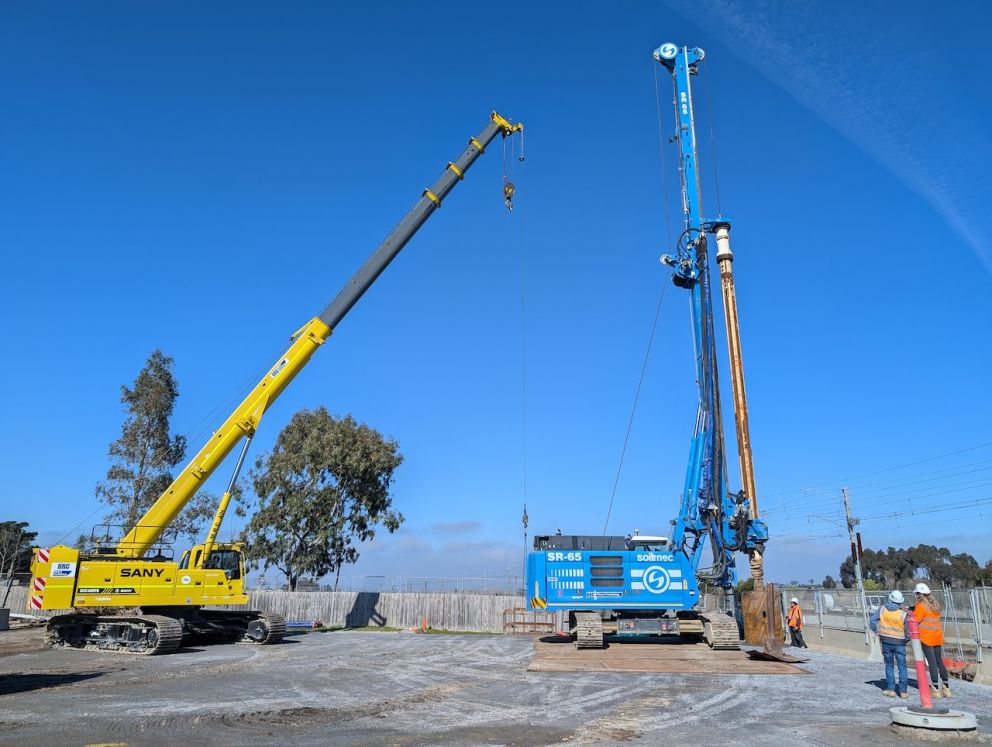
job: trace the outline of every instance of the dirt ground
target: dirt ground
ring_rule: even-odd
[[[824,653],[812,653],[803,676],[776,674],[673,674],[606,672],[527,672],[535,647],[530,638],[343,632],[296,635],[280,645],[261,647],[231,645],[184,649],[170,656],[148,657],[41,649],[41,632],[36,630],[0,633],[0,742],[24,745],[112,743],[135,745],[289,745],[495,745],[717,743],[772,745],[803,743],[820,745],[905,744],[908,738],[890,731],[888,708],[899,703],[881,696],[881,665]],[[981,743],[992,743],[992,687],[956,682],[952,706],[978,715]]]

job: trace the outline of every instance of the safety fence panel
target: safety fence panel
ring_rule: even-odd
[[[932,589],[933,595],[940,605],[943,623],[945,656],[957,661],[980,662],[989,655],[981,650],[992,648],[992,587],[980,587],[973,589],[953,589],[943,587]],[[787,609],[791,598],[799,599],[807,627],[813,626],[821,629],[864,633],[866,620],[887,601],[890,590],[865,591],[863,603],[861,593],[854,589],[815,589],[782,587],[783,609]],[[911,609],[916,601],[913,589],[902,589],[905,605]]]
[[[971,603],[972,615],[975,622],[976,633],[975,637],[978,648],[992,648],[992,587],[979,587],[971,591]]]
[[[865,619],[882,603],[882,598],[876,594],[866,594],[864,601],[857,590],[839,589],[828,590],[793,590],[785,593],[800,598],[800,605],[803,609],[808,625],[817,625],[824,628],[861,632],[865,631]]]

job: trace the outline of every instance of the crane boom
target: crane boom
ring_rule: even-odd
[[[469,141],[468,145],[456,161],[450,163],[430,187],[424,190],[420,199],[387,236],[321,313],[310,320],[291,337],[291,344],[139,521],[116,545],[116,555],[128,558],[139,558],[147,552],[207,479],[242,439],[252,437],[264,413],[302,369],[339,323],[442,202],[486,148],[499,135],[505,137],[522,130],[522,123],[513,123],[493,111],[485,128]]]

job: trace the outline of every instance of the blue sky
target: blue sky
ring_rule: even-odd
[[[834,574],[847,546],[839,528],[839,487],[848,484],[867,547],[940,543],[987,561],[992,555],[992,399],[988,395],[992,236],[983,229],[992,126],[982,34],[992,17],[986,4],[868,3],[591,3],[468,12],[459,4],[187,3],[7,5],[0,24],[0,88],[6,92],[0,127],[0,223],[5,403],[0,445],[5,518],[27,520],[49,542],[97,520],[93,487],[107,469],[106,448],[120,427],[119,391],[156,346],[175,358],[181,394],[173,426],[197,444],[284,347],[287,336],[323,306],[446,164],[494,110],[526,122],[526,164],[510,162],[519,192],[512,216],[501,206],[501,152],[487,153],[266,417],[252,449],[266,450],[295,410],[320,405],[355,416],[397,439],[406,458],[395,483],[395,502],[408,519],[400,533],[376,540],[350,574],[503,574],[519,567],[524,496],[533,532],[601,533],[658,297],[669,276],[657,261],[680,219],[671,145],[661,166],[655,81],[658,74],[663,125],[671,124],[669,84],[650,52],[665,40],[698,45],[708,52],[696,104],[706,207],[716,213],[710,122],[719,166],[720,207],[731,219],[760,502],[771,526],[768,575],[782,581]],[[667,290],[610,522],[610,532],[665,532],[677,506],[696,403],[685,293]],[[209,485],[222,490],[226,468]]]

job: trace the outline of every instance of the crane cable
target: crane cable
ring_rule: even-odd
[[[717,205],[717,214],[718,218],[722,218],[722,210],[720,193],[719,172],[717,165],[716,149],[714,128],[713,124],[715,116],[711,101],[708,83],[708,79],[706,75],[702,75],[704,96],[706,101],[708,129],[710,138],[712,167]]]
[[[664,151],[665,147],[664,130],[660,103],[659,82],[657,70],[658,64],[652,61],[652,67],[654,74],[654,86],[656,105],[656,114],[659,144],[660,172],[663,196],[663,204],[666,229],[667,246],[672,246],[672,233],[670,215],[670,204],[668,186],[666,175]]]
[[[527,542],[529,518],[527,510],[528,494],[527,432],[528,428],[527,395],[526,297],[526,240],[524,210],[518,208],[519,286],[520,320],[521,410],[521,475],[523,508],[522,519],[525,563],[528,550]],[[505,207],[512,213],[516,196],[516,187],[512,179],[513,175],[514,141],[510,138],[509,154],[507,148],[507,138],[503,138],[502,155],[502,189]],[[519,164],[519,173],[522,180],[525,161],[523,131],[520,131],[520,148],[516,159]]]
[[[606,535],[618,487],[627,448],[653,343],[665,293],[669,283],[663,282],[657,305],[654,319],[636,391],[618,464],[603,531],[603,535]],[[659,169],[661,178],[663,211],[665,220],[667,246],[673,246],[670,213],[670,196],[666,171],[664,130],[660,100],[660,84],[657,71],[657,63],[651,61],[654,78],[654,89],[656,104],[656,119],[659,147]]]
[[[606,536],[608,526],[618,487],[624,460],[645,376],[665,294],[669,282],[663,282],[657,305],[653,324],[651,330],[629,419],[616,473],[603,530],[603,536]]]

